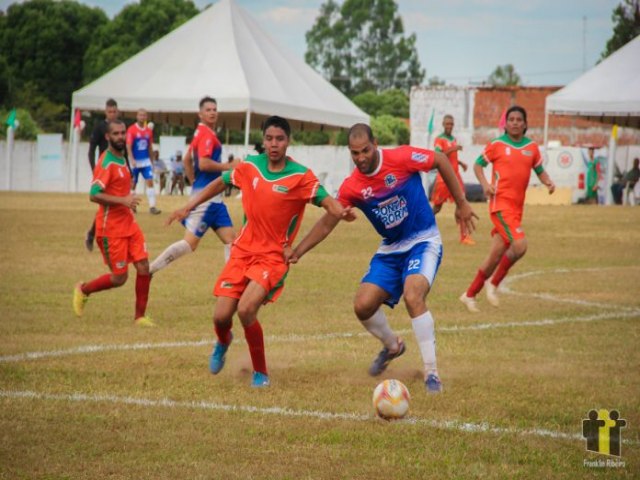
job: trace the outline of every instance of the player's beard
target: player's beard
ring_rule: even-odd
[[[110,147],[114,150],[121,154],[124,154],[125,147],[126,145],[125,141],[116,142],[109,140]]]

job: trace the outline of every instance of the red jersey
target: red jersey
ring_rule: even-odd
[[[434,150],[438,152],[444,153],[445,151],[457,146],[457,140],[452,136],[448,136],[443,133],[436,138],[434,144]],[[459,151],[455,150],[447,155],[447,156],[455,173],[458,174],[459,167],[458,152]],[[439,171],[437,177],[441,179]]]
[[[505,210],[512,210],[519,211],[523,209],[526,192],[532,168],[539,175],[544,171],[542,166],[543,160],[537,144],[527,137],[523,137],[520,142],[515,142],[506,134],[491,141],[485,148],[483,152],[475,162],[485,167],[491,162],[492,166],[492,178],[491,183],[494,187],[496,192],[490,202],[490,213]]]
[[[90,195],[101,193],[122,197],[128,196],[131,190],[131,176],[129,168],[124,157],[119,157],[113,154],[110,150],[106,150],[100,157],[95,167]],[[129,237],[138,229],[132,210],[124,205],[104,205],[100,204],[96,216],[96,237]]]
[[[328,195],[312,171],[287,157],[285,168],[278,172],[268,171],[268,156],[264,154],[254,156],[250,156],[233,170],[223,172],[222,177],[225,184],[232,184],[241,189],[243,209],[246,217],[245,224],[234,242],[234,248],[243,252],[240,256],[248,256],[258,254],[275,254],[282,258],[284,244],[292,245],[301,224],[306,203],[311,202],[318,206]]]

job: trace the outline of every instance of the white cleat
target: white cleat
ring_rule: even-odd
[[[486,297],[489,303],[494,307],[499,307],[500,303],[499,299],[497,295],[497,289],[499,288],[493,285],[490,280],[486,280],[484,284],[485,291],[486,293]]]
[[[473,313],[477,313],[480,312],[476,302],[475,297],[468,297],[465,291],[463,293],[459,298],[460,301],[465,305],[469,312]]]

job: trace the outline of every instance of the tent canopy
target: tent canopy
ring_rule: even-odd
[[[369,117],[338,90],[300,59],[276,44],[253,18],[232,0],[221,0],[215,4],[101,77],[73,94],[72,109],[103,110],[106,98],[116,98],[121,111],[129,113],[145,107],[153,120],[192,126],[197,121],[198,101],[207,94],[218,101],[219,126],[234,129],[250,127],[257,128],[265,118],[271,115],[280,115],[290,120],[294,131],[330,128],[344,128],[358,122],[368,122]]]
[[[546,109],[548,114],[571,115],[587,117],[592,120],[632,127],[640,128],[640,35],[608,57],[599,64],[562,89],[546,98]]]

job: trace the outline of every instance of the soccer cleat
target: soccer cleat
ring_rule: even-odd
[[[73,304],[73,309],[77,317],[81,317],[83,313],[84,306],[88,300],[89,296],[83,293],[81,289],[82,285],[82,282],[80,282],[74,287]]]
[[[213,351],[209,359],[209,367],[212,374],[218,374],[223,368],[225,364],[225,357],[234,335],[231,335],[231,338],[228,344],[222,344],[218,341],[215,346]]]
[[[369,369],[369,374],[372,376],[377,376],[384,372],[392,360],[400,356],[404,353],[406,349],[405,344],[402,339],[398,338],[399,347],[397,352],[391,354],[387,347],[384,347],[373,362]]]
[[[475,297],[468,297],[465,291],[459,298],[460,301],[465,305],[469,312],[473,313],[477,313],[480,312],[476,302]]]
[[[440,393],[444,390],[441,382],[437,374],[429,374],[425,382],[425,386],[428,393]]]
[[[155,207],[151,207],[149,211],[151,215],[159,215],[161,212],[161,210],[160,210]]]
[[[156,327],[156,325],[152,320],[152,319],[146,316],[145,316],[137,318],[134,322],[136,326],[145,327]]]
[[[464,245],[472,246],[476,245],[476,243],[474,239],[470,236],[466,236],[460,240],[460,243]]]
[[[86,248],[91,253],[94,247],[94,234],[90,231],[88,231],[85,237],[84,243]]]
[[[261,388],[270,386],[270,380],[268,375],[260,372],[253,372],[253,374],[251,386],[257,388]]]
[[[490,304],[495,307],[499,307],[500,302],[497,295],[497,291],[498,287],[492,284],[492,283],[489,279],[485,281],[484,285],[487,299]]]

